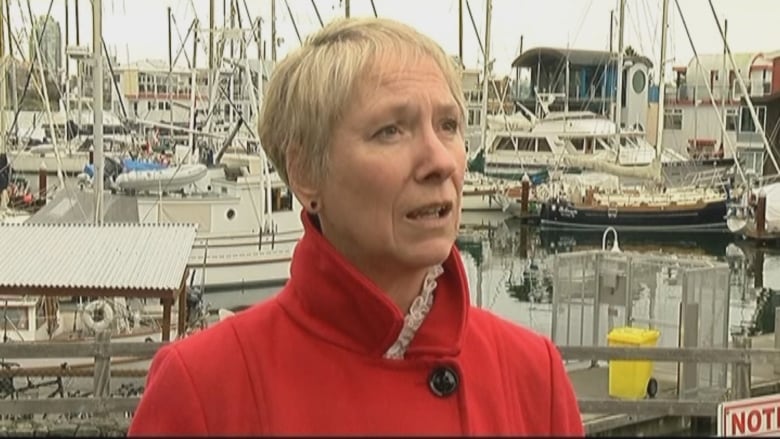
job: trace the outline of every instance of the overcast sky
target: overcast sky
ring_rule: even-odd
[[[494,71],[500,74],[509,73],[523,36],[525,49],[543,46],[606,50],[609,46],[610,10],[617,10],[618,0],[493,0],[492,57],[496,59]],[[203,28],[208,26],[209,0],[103,0],[103,35],[112,52],[116,54],[120,63],[147,58],[168,60],[166,7],[171,6],[178,31],[174,29],[174,54],[181,44],[177,32],[183,36],[192,20],[197,16]],[[772,51],[780,49],[780,27],[776,24],[780,11],[780,0],[712,0],[720,20],[728,19],[728,40],[733,52],[756,51]],[[400,20],[414,26],[437,41],[450,53],[458,54],[458,0],[373,0],[379,15]],[[657,63],[659,59],[661,0],[627,0],[625,31],[625,43]],[[708,0],[679,0],[698,53],[720,53],[723,47]],[[693,55],[674,1],[670,0],[668,59],[674,65],[686,65]],[[304,36],[319,27],[311,0],[286,0],[299,30]],[[278,50],[279,56],[299,44],[284,0],[277,0],[277,30],[284,40]],[[264,17],[263,38],[270,41],[270,0],[239,0],[243,17],[247,8],[252,18]],[[480,67],[481,59],[475,31],[465,11],[464,56],[467,66]],[[91,45],[92,20],[90,0],[79,0],[81,44]],[[11,19],[15,30],[21,31],[30,24],[26,0],[6,0],[11,2]],[[343,0],[314,0],[324,21],[344,14]],[[468,0],[481,38],[484,32],[486,0]],[[370,0],[351,0],[351,15],[373,15]],[[64,39],[66,0],[53,0],[52,16],[61,24]],[[34,15],[45,14],[52,0],[29,0]],[[68,0],[70,9],[70,44],[75,44],[75,0]],[[223,23],[223,4],[230,0],[215,0],[216,24]],[[199,54],[199,60],[204,60],[205,48]],[[185,48],[191,52],[191,42]],[[250,46],[251,54],[257,50]]]

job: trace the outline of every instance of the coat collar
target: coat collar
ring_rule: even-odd
[[[323,236],[312,218],[304,211],[301,215],[305,233],[296,245],[291,264],[291,274],[289,282],[278,298],[279,302],[295,321],[313,334],[352,351],[380,358],[396,340],[404,324],[404,316],[387,295],[343,257]],[[444,272],[438,279],[432,309],[417,332],[406,353],[406,359],[417,355],[457,355],[460,350],[460,341],[466,323],[470,301],[467,280],[458,250],[454,247],[442,265]]]

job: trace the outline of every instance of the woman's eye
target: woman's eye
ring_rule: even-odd
[[[391,138],[400,134],[400,130],[398,126],[394,125],[390,125],[380,129],[375,135],[374,137],[382,139],[386,139]]]
[[[459,125],[458,121],[455,119],[447,119],[443,124],[443,128],[448,131],[453,132],[457,132]]]

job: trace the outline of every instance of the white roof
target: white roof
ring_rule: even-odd
[[[141,72],[152,73],[167,73],[169,69],[169,65],[167,60],[155,59],[143,59],[135,61],[126,64],[122,64],[116,67],[115,70],[120,71],[137,70]],[[172,71],[174,73],[186,73],[190,72],[190,69],[182,67],[178,65],[174,65]]]
[[[697,85],[702,86],[709,81],[711,71],[717,71],[719,78],[727,78],[727,72],[734,70],[732,67],[728,58],[726,60],[726,71],[723,70],[724,59],[723,54],[704,54],[699,56],[701,67],[694,56],[687,65],[686,81],[689,86]],[[771,66],[773,60],[760,52],[746,52],[742,53],[733,53],[733,57],[739,71],[744,80],[748,80],[751,67],[756,66],[767,65]]]
[[[3,255],[0,261],[0,293],[5,289],[75,289],[87,291],[101,291],[116,290],[117,294],[126,295],[127,290],[138,290],[150,295],[154,289],[162,293],[175,291],[180,287],[196,234],[196,226],[189,224],[112,224],[99,226],[91,224],[21,224],[0,224],[0,245]]]

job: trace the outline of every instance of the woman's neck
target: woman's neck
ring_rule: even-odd
[[[396,305],[404,316],[407,314],[415,298],[419,296],[422,290],[423,284],[430,268],[403,272],[395,271],[389,271],[385,268],[381,269],[374,273],[364,268],[358,267],[361,271],[379,287]]]

